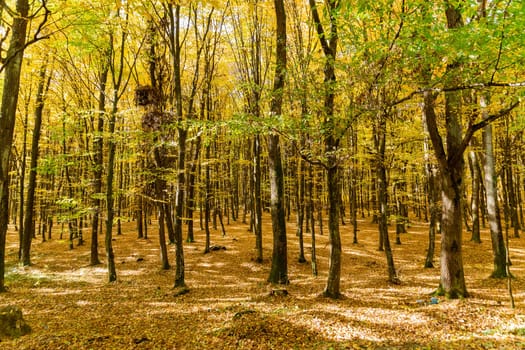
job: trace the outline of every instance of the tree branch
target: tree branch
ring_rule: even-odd
[[[517,100],[509,106],[501,110],[497,113],[489,116],[481,121],[477,123],[470,125],[466,132],[464,137],[456,153],[450,158],[449,162],[453,163],[460,157],[462,156],[465,150],[468,146],[473,135],[477,131],[483,128],[493,122],[507,115],[514,109],[519,106],[521,101]]]

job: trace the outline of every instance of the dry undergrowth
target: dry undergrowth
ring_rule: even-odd
[[[423,269],[428,230],[424,224],[414,224],[402,238],[402,245],[394,245],[394,254],[402,285],[386,284],[386,266],[383,254],[377,250],[377,229],[366,221],[360,221],[359,244],[351,244],[350,225],[341,227],[344,247],[342,282],[343,299],[334,301],[321,297],[326,277],[329,247],[326,235],[317,237],[319,277],[312,277],[310,263],[299,264],[296,259],[298,251],[293,222],[288,228],[289,246],[289,296],[270,296],[272,288],[265,282],[269,272],[271,230],[266,217],[264,261],[261,265],[254,261],[254,238],[245,224],[227,225],[227,235],[223,237],[217,230],[213,233],[212,244],[224,245],[226,249],[203,255],[203,231],[196,230],[196,243],[185,244],[186,279],[190,292],[176,297],[173,288],[173,270],[161,271],[157,238],[152,231],[149,240],[137,240],[134,223],[126,223],[124,235],[116,237],[114,244],[119,279],[117,283],[107,284],[105,265],[89,267],[89,242],[70,251],[67,242],[56,239],[43,243],[34,241],[31,267],[21,268],[16,266],[17,232],[9,232],[7,256],[7,282],[10,292],[0,295],[1,304],[19,304],[33,330],[31,334],[12,340],[3,339],[0,343],[1,349],[306,349],[377,348],[386,349],[495,348],[514,349],[525,348],[525,239],[511,239],[511,249],[515,309],[510,309],[506,280],[490,280],[491,265],[490,239],[484,232],[481,245],[466,241],[464,245],[467,284],[472,297],[465,300],[440,300],[437,305],[429,305],[430,293],[438,286],[439,268]],[[306,257],[310,258],[310,239],[305,239]],[[439,249],[436,255],[436,266],[439,262]],[[169,247],[172,260],[174,247]]]

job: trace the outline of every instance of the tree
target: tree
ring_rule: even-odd
[[[175,199],[175,224],[174,228],[176,251],[176,267],[174,283],[174,287],[186,288],[185,276],[182,228],[183,221],[185,172],[186,143],[187,131],[186,127],[182,124],[183,118],[181,75],[182,68],[181,63],[180,23],[181,22],[180,5],[173,6],[170,2],[167,8],[167,14],[169,17],[169,36],[170,52],[172,60],[173,78],[172,104],[175,110],[175,121],[178,123],[176,128],[178,137],[178,150],[176,171],[177,175]]]
[[[475,132],[485,127],[494,121],[506,115],[519,105],[519,100],[512,101],[507,107],[501,109],[496,113],[484,117],[482,121],[475,123],[475,120],[470,119],[464,136],[462,130],[462,113],[463,109],[461,91],[462,65],[461,56],[447,62],[445,73],[446,77],[443,88],[446,142],[444,143],[439,132],[435,110],[435,102],[437,97],[434,93],[426,92],[424,101],[427,127],[439,168],[441,187],[442,208],[441,263],[441,276],[439,286],[436,293],[451,298],[467,297],[469,294],[466,287],[464,274],[462,254],[462,206],[464,170],[464,153]],[[447,3],[445,14],[448,30],[455,35],[462,34],[461,29],[471,29],[464,26],[461,7]]]
[[[32,239],[35,234],[34,218],[36,185],[37,177],[37,165],[39,154],[39,144],[40,138],[45,95],[49,86],[50,76],[47,72],[47,62],[44,62],[40,69],[39,80],[35,105],[35,113],[31,150],[31,154],[29,180],[27,191],[27,195],[21,247],[21,253],[20,261],[25,266],[30,265],[30,251]]]
[[[494,258],[494,269],[491,275],[493,277],[506,277],[506,251],[501,222],[500,213],[497,195],[497,175],[495,169],[495,161],[493,145],[493,129],[491,124],[487,124],[483,129],[484,161],[483,167],[484,169],[484,183],[486,198],[487,214]],[[483,117],[486,119],[488,115],[486,108],[488,104],[483,95],[480,99]]]
[[[15,118],[18,99],[18,95],[24,50],[26,46],[26,37],[29,9],[29,0],[16,0],[16,13],[13,19],[10,42],[6,55],[3,59],[3,63],[0,69],[5,73],[0,110],[0,293],[5,291],[4,279],[5,269],[5,257],[6,239],[9,217],[9,169],[11,149],[15,124]]]
[[[334,110],[336,76],[335,71],[335,65],[338,39],[337,30],[336,14],[339,4],[338,0],[328,0],[327,4],[330,23],[330,32],[326,31],[321,21],[315,0],[309,0],[312,16],[325,59],[323,91],[324,95],[324,106],[321,111],[323,122],[322,128],[324,132],[324,137],[323,141],[326,160],[324,166],[327,172],[327,185],[329,212],[328,224],[329,228],[330,254],[328,279],[324,295],[331,298],[339,298],[341,294],[340,289],[341,255],[342,248],[339,227],[340,201],[340,178],[337,151],[339,147],[340,139],[336,130]]]
[[[270,283],[289,284],[287,268],[287,245],[284,200],[284,176],[281,155],[279,134],[272,131],[268,137],[268,146],[269,150],[268,159],[270,168],[271,208],[273,240],[272,266],[268,280]],[[274,0],[276,20],[276,62],[273,91],[271,106],[271,115],[278,118],[282,113],[283,91],[285,82],[286,68],[286,15],[283,0]]]
[[[104,159],[103,150],[104,152],[104,123],[106,116],[106,91],[109,69],[109,62],[110,56],[108,52],[102,51],[102,60],[98,77],[99,81],[98,105],[96,114],[97,125],[93,143],[93,194],[93,213],[91,225],[90,265],[94,266],[100,264],[98,249],[98,238],[101,213],[102,200],[101,198],[103,181],[102,180],[103,175]]]

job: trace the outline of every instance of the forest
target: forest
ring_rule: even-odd
[[[525,348],[525,245],[523,241],[525,181],[524,151],[525,41],[525,1],[515,0],[222,0],[100,0],[8,0],[0,3],[0,346],[13,349],[172,348],[292,349]],[[5,319],[23,313],[10,330]]]

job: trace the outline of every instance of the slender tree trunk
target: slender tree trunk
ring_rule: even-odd
[[[298,263],[305,263],[306,261],[304,253],[304,234],[305,200],[305,192],[304,163],[298,158],[296,166],[295,183],[296,189],[295,193],[296,215],[296,227],[297,225],[296,233],[299,243],[299,248]]]
[[[270,189],[271,193],[270,202],[272,222],[273,238],[272,266],[268,280],[271,283],[288,284],[287,247],[285,207],[284,206],[284,174],[282,164],[279,134],[273,133],[268,136],[268,160],[270,171]],[[286,73],[286,16],[283,0],[274,0],[277,27],[276,34],[276,66],[271,107],[271,112],[274,117],[279,117],[282,113],[282,103],[284,82]]]
[[[497,175],[495,172],[495,163],[493,145],[492,125],[488,124],[483,131],[483,141],[485,153],[484,172],[484,180],[486,196],[487,215],[490,229],[490,233],[494,258],[494,269],[491,276],[497,278],[506,277],[506,250],[504,242],[503,233],[497,196]],[[481,97],[481,103],[483,112],[486,116],[486,102],[484,97]]]
[[[116,144],[115,140],[111,138],[109,141],[108,150],[108,155],[106,192],[107,212],[105,240],[105,246],[107,263],[108,279],[109,282],[113,282],[117,280],[116,267],[114,257],[113,242],[112,244],[113,236],[112,232],[113,228],[114,212],[114,192],[113,187]],[[115,131],[116,115],[116,106],[114,101],[114,106],[109,118],[109,127],[108,129],[109,135],[113,136]]]
[[[324,71],[324,119],[322,127],[326,135],[323,140],[326,159],[328,203],[329,208],[328,219],[330,249],[329,268],[327,282],[324,295],[331,298],[337,298],[341,297],[340,288],[341,260],[341,251],[342,251],[339,227],[339,218],[341,198],[340,191],[340,178],[337,151],[340,140],[336,135],[334,120],[334,110],[335,90],[334,86],[336,82],[335,65],[338,38],[337,33],[337,27],[335,19],[335,14],[338,6],[338,2],[334,0],[328,0],[327,4],[329,8],[331,25],[329,35],[326,35],[320,19],[315,0],[309,0],[310,7],[320,43],[322,47],[325,58]]]
[[[515,165],[515,161],[512,156],[513,151],[512,150],[514,145],[509,134],[509,127],[508,122],[506,122],[504,144],[503,154],[504,153],[503,169],[505,180],[502,185],[507,188],[507,195],[508,209],[506,214],[510,220],[510,224],[513,229],[513,238],[520,238],[519,229],[520,231],[520,225],[518,217],[518,210],[516,190],[519,187],[515,185],[513,166],[513,161]]]
[[[114,256],[113,241],[113,223],[115,214],[114,183],[115,164],[116,152],[116,142],[115,134],[116,118],[118,110],[118,105],[120,97],[119,93],[122,83],[124,64],[124,52],[127,32],[123,31],[120,38],[120,44],[116,66],[111,67],[113,87],[112,107],[109,116],[108,134],[109,133],[106,190],[106,199],[107,211],[105,239],[105,246],[107,263],[108,281],[113,282],[117,280],[117,276]],[[115,54],[114,36],[110,32],[109,41],[110,54]]]
[[[352,158],[352,162],[349,174],[349,188],[350,210],[350,214],[353,231],[353,244],[358,244],[358,232],[357,213],[358,209],[357,190],[357,172],[358,166],[356,157],[355,156]],[[351,132],[350,138],[351,142],[352,150],[353,155],[357,155],[357,134],[354,127],[352,127],[350,132]]]
[[[176,258],[176,267],[174,283],[174,287],[186,287],[185,278],[185,273],[182,230],[184,207],[184,197],[186,145],[187,130],[182,126],[178,126],[177,129],[179,149],[178,147],[177,168],[176,166],[177,175],[175,205],[175,221],[174,225]],[[181,65],[180,61],[181,57],[180,30],[180,5],[175,5],[175,9],[170,3],[169,8],[170,24],[172,31],[170,39],[173,59],[174,93],[174,101],[176,118],[178,122],[182,121],[183,114],[182,105]]]
[[[210,176],[210,166],[209,161],[205,166],[205,191],[204,210],[205,214],[204,216],[205,238],[205,246],[204,253],[210,253],[210,227],[209,229],[210,221],[210,209],[211,203],[213,199],[211,191]],[[206,159],[210,159],[211,156],[210,151],[210,145],[205,145],[206,153]]]
[[[260,263],[263,261],[263,253],[262,230],[262,209],[261,186],[261,160],[260,139],[259,135],[255,135],[253,142],[253,186],[254,186],[252,207],[253,213],[253,226],[255,235],[257,255],[256,261]]]
[[[308,203],[306,213],[307,219],[307,228],[309,223],[309,229],[311,236],[311,261],[312,275],[317,277],[318,273],[316,254],[316,240],[315,227],[314,210],[313,187],[314,177],[313,166],[309,165],[308,169],[309,177],[307,185],[308,197]]]
[[[472,221],[472,232],[471,241],[477,243],[481,243],[480,230],[480,217],[479,219],[480,212],[479,208],[480,192],[480,185],[481,177],[480,170],[478,162],[478,157],[474,151],[469,151],[468,155],[469,159],[469,165],[471,173],[472,185],[471,203]]]
[[[47,63],[41,67],[36,101],[35,116],[32,140],[31,151],[30,169],[25,212],[22,240],[21,261],[22,265],[27,266],[31,264],[30,257],[31,242],[34,235],[34,209],[37,175],[37,165],[39,154],[39,144],[41,132],[42,117],[44,106],[44,100],[48,85],[49,79],[46,78]]]
[[[376,163],[378,178],[377,177],[378,187],[379,211],[379,233],[382,238],[388,269],[388,281],[392,283],[399,283],[399,281],[395,267],[388,231],[388,220],[389,216],[388,209],[388,182],[385,156],[386,148],[386,116],[382,115],[378,115],[379,120],[376,130],[377,159]]]
[[[426,125],[426,106],[423,109],[423,121],[425,128],[425,139],[424,143],[425,163],[425,170],[427,181],[428,205],[430,213],[428,243],[427,253],[424,266],[426,268],[433,268],[434,266],[435,243],[437,227],[440,211],[439,205],[438,171],[436,165],[431,163],[430,158],[430,147],[428,137],[428,133]],[[432,99],[432,97],[426,96],[425,99],[426,103],[430,103],[426,100],[429,98]]]
[[[97,128],[93,143],[95,144],[93,148],[94,154],[93,164],[94,172],[94,186],[93,190],[95,195],[93,197],[93,214],[91,226],[90,266],[92,266],[100,264],[98,249],[98,240],[100,220],[101,210],[101,200],[100,195],[102,192],[102,182],[104,158],[103,153],[103,142],[104,124],[106,104],[106,88],[109,70],[109,64],[106,63],[102,68],[100,76],[100,85],[98,102],[97,121]]]
[[[193,231],[194,223],[193,214],[196,201],[195,200],[195,181],[197,172],[199,155],[201,146],[201,137],[200,132],[196,138],[194,144],[195,149],[194,150],[193,157],[188,176],[188,196],[187,203],[188,201],[187,216],[188,220],[187,231],[187,235],[186,242],[190,243],[194,242],[194,229]]]
[[[25,181],[27,162],[26,160],[27,156],[27,137],[28,129],[29,107],[27,101],[25,109],[24,127],[23,136],[23,145],[20,157],[21,159],[20,171],[20,175],[18,180],[19,184],[19,214],[18,212],[19,218],[18,232],[19,234],[19,248],[18,257],[20,261],[22,257],[23,241],[24,224],[25,187]]]
[[[169,270],[170,268],[166,241],[165,230],[165,211],[163,207],[166,203],[162,202],[158,204],[159,219],[158,217],[159,225],[159,236],[160,250],[161,266],[163,270]],[[160,183],[159,188],[165,187],[166,186]],[[158,182],[163,180],[157,180]]]

